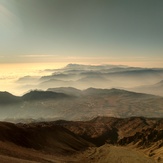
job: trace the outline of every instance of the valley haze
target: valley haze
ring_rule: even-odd
[[[46,63],[43,67],[45,67],[44,69],[40,67],[35,67],[35,64],[29,65],[29,66],[25,64],[23,68],[20,64],[16,69],[12,68],[13,71],[7,69],[7,67],[3,67],[7,70],[1,70],[2,75],[0,80],[1,86],[1,91],[6,91],[10,92],[15,95],[22,95],[31,90],[37,89],[46,90],[49,88],[64,87],[73,87],[79,89],[86,89],[90,87],[99,88],[104,88],[108,89],[113,88],[117,88],[139,92],[152,94],[159,95],[163,96],[162,90],[163,68],[148,68],[134,67],[122,65],[110,65],[106,64],[98,65],[71,64],[64,66],[58,64],[58,65],[58,68],[53,68],[57,65],[53,64],[49,64],[49,67]]]
[[[56,162],[60,163],[65,162],[75,162],[82,163],[83,161],[91,163],[118,162],[129,162],[142,163],[146,162],[153,163],[159,163],[163,162],[163,124],[162,120],[163,116],[163,68],[149,68],[133,67],[121,65],[110,65],[106,64],[98,65],[69,64],[64,67],[52,69],[37,70],[29,75],[16,77],[13,81],[9,78],[12,83],[13,89],[18,90],[19,96],[8,91],[1,91],[0,94],[0,126],[1,133],[0,140],[0,160],[5,163],[12,162],[19,163],[34,162]],[[8,80],[1,78],[2,81]]]
[[[159,0],[0,0],[0,163],[109,163],[163,163],[163,41],[163,1]]]
[[[138,117],[163,118],[163,68],[149,68],[133,67],[121,65],[110,65],[106,64],[98,65],[69,64],[64,67],[56,69],[46,69],[39,71],[39,75],[31,75],[23,76],[15,80],[14,83],[17,86],[12,88],[21,91],[21,96],[8,91],[0,91],[0,119],[5,121],[16,122],[51,121],[52,120],[90,120],[98,116],[121,117],[123,118],[128,117]]]

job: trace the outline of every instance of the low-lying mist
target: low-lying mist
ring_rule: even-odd
[[[157,117],[163,117],[162,111],[163,101],[163,90],[162,92],[163,84],[163,69],[153,68],[146,68],[110,65],[86,65],[70,64],[65,67],[58,69],[46,69],[43,71],[39,72],[39,75],[27,75],[16,78],[16,77],[9,80],[3,78],[0,81],[3,85],[3,89],[0,91],[9,91],[7,92],[0,92],[0,120],[15,122],[19,122],[24,121],[28,122],[35,121],[45,121],[62,119],[69,120],[87,120],[97,116],[129,117],[134,116]]]
[[[106,89],[115,88],[120,88],[128,90],[132,90],[137,92],[148,93],[158,95],[163,95],[163,91],[159,91],[162,90],[163,69],[153,68],[145,68],[135,67],[108,65],[86,65],[70,64],[60,69],[51,69],[45,70],[48,75],[32,76],[24,76],[18,79],[15,83],[15,89],[21,93],[25,93],[29,90],[37,89],[46,90],[50,88],[63,87],[73,87],[79,89],[86,89],[90,87],[99,88],[108,88]],[[145,87],[148,86],[148,89]]]

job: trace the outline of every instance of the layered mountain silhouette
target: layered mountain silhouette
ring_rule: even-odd
[[[42,91],[34,90],[36,91],[32,91],[28,93],[27,93],[21,97],[22,99],[26,101],[39,100],[53,99],[60,98],[66,98],[71,97],[63,93],[59,93],[50,91]]]
[[[119,162],[124,163],[128,162],[139,163],[163,163],[163,96],[162,92],[163,84],[163,69],[155,68],[148,68],[108,65],[88,65],[70,64],[63,68],[51,70],[44,70],[51,75],[43,76],[25,76],[17,80],[20,89],[27,92],[21,96],[16,96],[8,92],[0,92],[0,120],[5,122],[0,122],[0,162],[5,163],[54,163],[72,162],[81,163],[85,162],[92,163],[115,163]]]
[[[15,96],[11,94],[8,92],[0,92],[0,103],[1,105],[6,104],[12,104],[17,103],[21,101],[21,98],[17,96]]]
[[[82,91],[78,89],[71,87],[58,87],[56,88],[50,88],[46,90],[49,91],[60,93],[64,93],[65,94],[75,96],[73,95],[78,96],[82,95]]]
[[[138,89],[132,89],[138,92],[142,89],[138,87],[141,86],[149,86],[158,83],[162,80],[163,80],[163,69],[155,68],[150,68],[132,67],[117,65],[84,65],[74,64],[70,64],[65,67],[60,69],[48,70],[44,70],[47,71],[52,75],[42,76],[39,78],[34,77],[30,76],[26,76],[19,79],[18,79],[17,83],[19,84],[19,89],[23,90],[34,89],[42,89],[47,90],[48,88],[65,87],[74,87],[78,89],[86,89],[90,87],[107,89],[114,88],[123,88],[129,90],[133,90],[129,88],[134,88],[136,87]],[[161,91],[156,88],[154,89],[149,90],[151,91],[145,91],[142,93],[148,93],[156,95],[161,95],[163,94],[159,92]],[[144,88],[141,90],[146,89],[146,90],[149,88]]]
[[[92,117],[101,116],[126,117],[140,116],[149,117],[162,117],[163,115],[162,111],[163,107],[163,98],[161,97],[147,94],[139,93],[118,89],[103,89],[89,88],[85,90],[79,90],[74,88],[68,87],[69,88],[63,87],[59,88],[52,88],[47,91],[41,91],[37,90],[29,92],[24,95],[19,97],[6,93],[6,94],[10,95],[9,97],[5,96],[5,106],[2,98],[0,105],[0,120],[8,120],[12,122],[18,122],[18,119],[24,120],[29,119],[50,121],[51,120],[56,120],[60,119],[69,120],[88,120],[94,118]]]

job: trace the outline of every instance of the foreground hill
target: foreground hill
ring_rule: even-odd
[[[78,136],[73,133],[65,128],[64,128],[60,126],[51,124],[52,125],[40,123],[28,125],[22,124],[18,124],[16,125],[11,123],[1,122],[0,125],[0,157],[1,163],[6,161],[7,162],[21,162],[19,163],[28,162],[46,162],[44,163],[56,161],[55,156],[53,158],[53,155],[58,155],[56,156],[62,155],[66,155],[75,153],[78,151],[83,150],[89,147],[93,146],[93,144],[92,144]]]
[[[17,125],[5,122],[4,123],[0,123],[0,132],[1,130],[0,140],[3,141],[11,142],[19,146],[36,149],[37,150],[44,150],[50,152],[63,153],[70,152],[68,153],[74,152],[78,150],[83,149],[89,146],[91,146],[91,143],[89,143],[83,139],[78,136],[77,136],[65,128],[55,125],[34,124],[30,125]]]
[[[0,123],[0,158],[1,162],[25,163],[28,162],[30,163],[35,162],[43,163],[54,162],[60,163],[65,162],[73,162],[80,163],[84,162],[93,163],[105,163],[109,162],[113,163],[118,162],[126,163],[127,162],[142,163],[147,162],[152,163],[157,162],[159,163],[163,162],[163,119],[147,118],[137,117],[121,119],[123,118],[98,117],[88,121],[65,121],[61,120],[52,122],[45,122],[25,124],[15,124],[3,122]]]

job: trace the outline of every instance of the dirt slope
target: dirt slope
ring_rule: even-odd
[[[92,148],[84,152],[82,156],[87,158],[87,160],[85,159],[88,163],[155,163],[155,161],[154,159],[149,157],[142,152],[138,151],[135,150],[135,149],[128,147],[112,146],[108,145],[104,145],[98,148]]]
[[[63,121],[45,122],[25,124],[15,124],[4,122],[0,122],[0,163],[27,163],[25,162],[34,163],[68,163],[72,162],[81,163],[85,162],[92,163],[117,163],[131,163],[152,163],[156,162],[161,163],[163,162],[163,119],[135,117],[122,119],[123,118],[102,117],[98,117],[86,122],[80,121]]]

